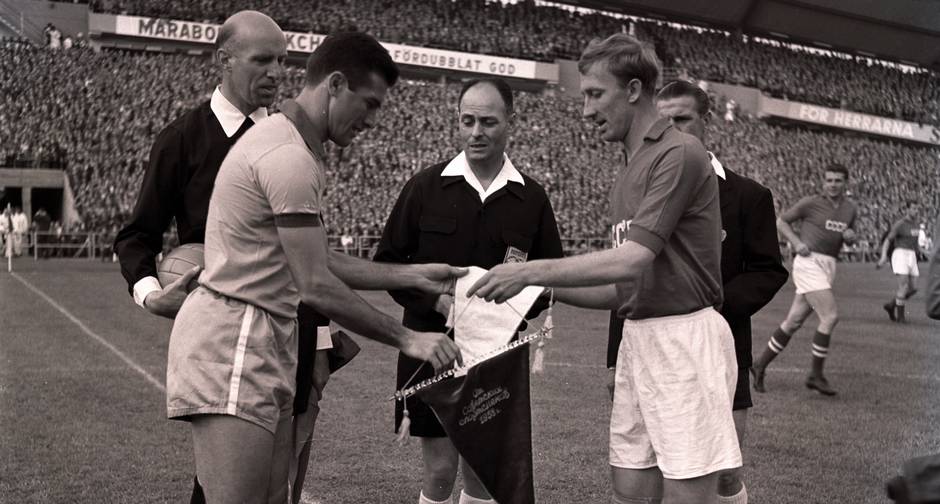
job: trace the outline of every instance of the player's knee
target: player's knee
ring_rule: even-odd
[[[821,326],[828,328],[831,334],[831,330],[835,328],[839,321],[839,317],[838,312],[834,311],[824,315],[820,315]]]
[[[449,494],[452,492],[458,468],[457,462],[444,459],[431,464],[426,464],[425,471],[425,479],[428,487],[440,493]]]
[[[718,476],[718,494],[724,496],[731,496],[735,495],[740,491],[741,483],[740,477],[737,470],[721,471]]]

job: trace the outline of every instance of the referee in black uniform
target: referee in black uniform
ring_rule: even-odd
[[[168,286],[161,286],[157,279],[155,258],[162,250],[164,233],[175,217],[180,244],[203,243],[209,202],[218,170],[228,151],[253,124],[267,116],[267,109],[276,99],[287,51],[283,33],[274,21],[259,11],[243,11],[233,15],[223,24],[216,41],[216,57],[222,69],[222,83],[213,92],[211,98],[172,122],[159,133],[151,150],[149,166],[145,175],[137,203],[129,222],[119,233],[113,248],[119,258],[123,275],[137,304],[157,315],[174,318],[186,296],[186,285],[199,271],[192,271]],[[300,345],[294,415],[306,412],[313,382],[315,360],[318,368],[326,367],[326,351],[315,353],[314,348],[329,347],[328,330],[325,339],[318,327],[329,327],[329,320],[302,304],[298,311],[300,336],[298,340]],[[204,503],[205,499],[199,482],[195,480],[191,503]],[[320,369],[316,385],[319,396],[329,374]],[[301,470],[293,489],[299,499],[305,470]],[[306,459],[298,464],[306,469]]]
[[[510,86],[500,79],[481,79],[467,82],[460,93],[458,115],[459,133],[464,149],[456,158],[423,170],[408,181],[394,207],[387,223],[375,257],[376,261],[403,263],[443,262],[455,266],[477,266],[488,269],[503,262],[562,257],[562,249],[554,213],[544,189],[534,180],[515,169],[505,152],[513,116],[513,99]],[[424,461],[424,480],[418,502],[422,504],[449,502],[458,466],[458,454],[431,410],[414,395],[407,399],[411,423],[410,434],[422,438]],[[447,316],[453,305],[453,296],[392,291],[393,298],[405,308],[403,325],[414,330],[445,332]],[[459,503],[493,502],[468,465],[462,464],[465,486]],[[397,388],[401,388],[422,363],[401,354],[398,363]],[[415,382],[433,376],[433,370],[426,366],[413,378]],[[403,413],[402,403],[396,401],[396,431],[400,426]],[[547,306],[543,301],[532,310],[536,314]]]

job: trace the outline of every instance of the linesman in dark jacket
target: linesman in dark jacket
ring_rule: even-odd
[[[753,406],[750,393],[749,370],[752,364],[752,341],[750,317],[768,303],[787,280],[788,274],[781,262],[775,224],[776,219],[771,191],[752,180],[737,174],[722,165],[713,154],[708,153],[718,178],[722,223],[722,245],[721,264],[724,298],[721,313],[728,323],[733,333],[737,363],[739,368],[736,389],[733,401],[733,416],[738,438],[742,445],[746,427],[747,409]],[[664,87],[657,96],[657,107],[663,117],[668,117],[677,129],[697,137],[704,143],[706,125],[711,116],[709,99],[706,93],[694,84],[682,81],[676,81]],[[747,502],[746,491],[739,468],[719,473],[719,504],[743,504]],[[612,316],[609,338],[607,364],[612,370],[616,365],[617,352],[622,334],[622,320]]]
[[[210,98],[175,120],[159,133],[151,150],[149,163],[135,209],[128,223],[118,234],[113,246],[131,294],[138,305],[157,315],[174,318],[186,296],[186,287],[199,270],[193,270],[169,285],[161,286],[157,279],[156,257],[162,250],[164,233],[175,217],[180,244],[203,243],[210,197],[219,168],[228,151],[249,128],[268,115],[267,108],[274,103],[282,75],[282,66],[287,54],[283,33],[271,19],[259,12],[243,11],[232,16],[225,22],[216,41],[216,58],[222,69],[222,83],[213,92]],[[326,350],[332,347],[329,332],[329,320],[302,304],[299,310],[299,346],[298,379],[294,412],[305,425],[297,425],[307,438],[312,434],[319,399],[328,377]],[[299,501],[309,448],[307,444],[298,463],[297,480],[292,482],[295,490],[294,502]],[[191,500],[192,504],[205,502],[202,489],[196,480]]]
[[[488,269],[503,262],[522,262],[533,259],[562,257],[562,249],[553,210],[544,189],[534,180],[518,171],[504,152],[513,121],[513,100],[510,86],[500,79],[482,79],[467,82],[460,93],[458,113],[459,134],[464,150],[452,160],[432,166],[415,175],[404,187],[388,220],[376,256],[377,261],[408,263],[442,262],[455,266],[477,266]],[[411,435],[422,438],[424,473],[422,490],[418,498],[419,504],[450,503],[459,460],[458,453],[429,407],[413,396],[407,399]],[[405,309],[403,322],[406,327],[422,331],[443,331],[453,304],[453,296],[394,291],[392,295]],[[493,502],[489,494],[466,463],[460,460],[465,485],[458,502],[465,504]],[[401,388],[420,367],[420,361],[399,355],[397,385]],[[398,402],[395,411],[396,431],[401,427],[404,407]],[[432,376],[432,370],[426,366],[413,378],[415,383]],[[547,305],[543,302],[533,309],[536,313]]]

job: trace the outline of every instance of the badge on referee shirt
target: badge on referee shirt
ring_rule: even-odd
[[[504,263],[522,263],[526,262],[528,254],[517,248],[513,246],[508,246],[504,259]]]

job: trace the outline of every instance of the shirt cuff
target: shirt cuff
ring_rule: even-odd
[[[317,337],[316,350],[327,350],[333,348],[330,327],[328,326],[321,326],[317,328]]]
[[[143,308],[144,308],[144,301],[149,294],[155,291],[161,291],[162,288],[157,278],[151,276],[147,276],[136,282],[133,288],[133,297],[136,304]]]

